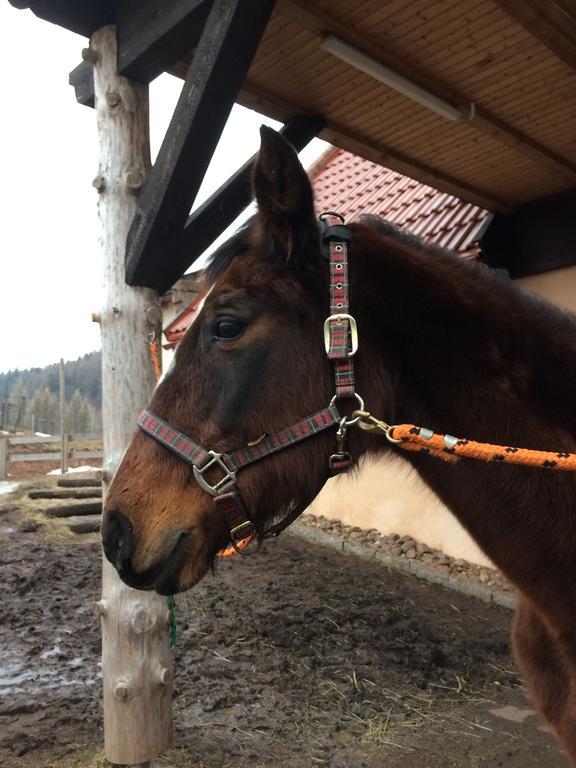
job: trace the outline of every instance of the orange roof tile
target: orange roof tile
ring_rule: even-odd
[[[201,291],[189,305],[164,329],[164,334],[168,342],[162,346],[166,349],[170,349],[176,346],[181,340],[193,321],[205,296],[205,291]]]
[[[317,211],[334,210],[342,214],[351,222],[362,214],[376,214],[395,224],[439,245],[453,250],[465,258],[477,258],[479,253],[477,242],[479,232],[489,215],[488,211],[437,190],[408,177],[337,148],[331,148],[313,165],[309,172],[314,190]]]

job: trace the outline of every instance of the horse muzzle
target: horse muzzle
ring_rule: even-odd
[[[104,515],[101,531],[104,552],[107,558],[116,569],[121,579],[130,587],[142,590],[154,590],[163,595],[170,595],[181,591],[179,580],[179,573],[187,556],[187,550],[191,532],[189,528],[176,531],[167,539],[161,552],[156,554],[155,563],[137,572],[132,564],[137,544],[133,526],[127,516],[117,510],[111,510]]]

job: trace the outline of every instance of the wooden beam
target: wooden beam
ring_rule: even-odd
[[[333,19],[333,17],[314,7],[304,0],[281,0],[278,11],[287,18],[316,35],[319,40],[327,34],[337,35],[373,58],[450,103],[467,111],[472,107],[470,100],[463,95],[453,91],[441,83],[408,65],[403,61],[390,55],[386,49],[386,40],[381,40],[377,43],[368,37],[355,33],[349,28]],[[576,181],[576,165],[536,141],[521,131],[505,123],[480,106],[475,104],[466,123],[489,135],[494,139],[513,148],[517,151],[562,176]],[[515,0],[511,3],[506,0],[498,0],[503,7],[540,3],[540,0]],[[572,50],[576,60],[576,49]],[[576,35],[572,44],[576,45]]]
[[[274,7],[274,0],[213,0],[208,18],[184,83],[182,92],[153,169],[142,191],[127,242],[126,279],[129,284],[156,287],[164,283],[161,266],[165,244],[183,228],[220,136]]]
[[[89,61],[84,61],[69,73],[69,83],[74,89],[77,102],[82,105],[94,108],[95,104],[94,93],[94,87],[93,66]]]
[[[480,243],[483,261],[496,268],[505,268],[512,278],[525,277],[576,264],[576,251],[573,246],[576,239],[576,220],[574,213],[576,202],[576,188],[526,204],[509,216],[495,216],[482,236]]]
[[[105,293],[100,325],[102,336],[103,443],[104,453],[103,476],[106,490],[133,435],[135,414],[148,402],[156,382],[148,340],[154,316],[160,317],[159,298],[154,290],[129,288],[124,281],[124,250],[129,223],[136,208],[137,199],[128,180],[130,175],[145,176],[150,166],[147,87],[118,76],[116,66],[117,56],[115,28],[109,26],[95,32],[90,43],[99,55],[94,67],[99,148],[99,174],[105,181],[99,190],[99,212]],[[114,765],[148,765],[171,745],[172,729],[171,703],[172,655],[168,640],[165,600],[155,593],[134,590],[124,584],[111,564],[103,558],[102,600],[96,605],[102,620],[102,678],[104,702],[104,738],[106,758]]]
[[[503,199],[489,191],[483,190],[396,151],[391,147],[381,144],[376,144],[367,137],[350,131],[347,127],[328,120],[326,126],[320,133],[320,137],[328,142],[374,162],[423,182],[431,186],[491,211],[509,212],[517,206],[511,201]],[[257,110],[279,120],[286,120],[287,116],[298,110],[294,105],[283,101],[246,81],[237,101],[244,106]]]
[[[118,73],[142,83],[149,83],[196,47],[207,17],[210,6],[209,0],[171,0],[169,4],[153,0],[123,0],[118,7],[116,15],[118,54]],[[85,61],[69,73],[69,82],[75,89],[77,102],[87,106],[94,107],[94,87],[91,61]]]
[[[576,8],[573,0],[556,0],[552,2],[548,0],[495,0],[503,11],[522,25],[525,29],[571,68],[576,70]]]
[[[59,0],[10,0],[11,5],[19,9],[28,8],[38,17],[63,27],[85,37],[90,37],[95,30],[108,24],[114,23],[117,0]]]
[[[216,191],[189,216],[183,231],[175,240],[174,246],[163,255],[161,293],[169,289],[186,271],[190,266],[234,220],[247,206],[252,199],[251,176],[256,154],[245,163]],[[282,135],[292,144],[297,151],[301,151],[324,127],[325,121],[321,116],[299,115],[288,121],[281,131]]]
[[[206,21],[210,7],[210,0],[172,0],[168,3],[156,0],[123,0],[119,6],[116,20],[118,43],[118,71],[122,75],[144,83],[148,83],[196,47]]]

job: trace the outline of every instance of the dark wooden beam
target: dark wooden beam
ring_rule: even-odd
[[[251,183],[252,170],[257,154],[245,163],[216,191],[189,216],[183,231],[174,239],[174,243],[163,256],[161,292],[168,290],[249,204],[253,198]],[[289,120],[280,132],[294,147],[297,151],[301,151],[321,131],[325,124],[324,118],[313,115],[300,115]]]
[[[576,188],[529,203],[510,215],[496,215],[490,223],[480,241],[483,260],[492,267],[506,269],[512,278],[524,277],[576,264],[576,219],[574,212],[576,205]]]
[[[528,32],[536,38],[559,58],[572,68],[576,70],[576,8],[573,0],[517,0],[495,0],[502,10],[519,22]]]
[[[85,106],[93,108],[95,104],[94,93],[94,84],[92,64],[87,61],[84,61],[69,73],[69,83],[74,89],[77,102]]]
[[[171,0],[170,4],[159,0],[122,0],[118,5],[114,19],[117,29],[118,59],[118,72],[122,75],[146,84],[174,65],[177,61],[196,47],[206,21],[210,6],[210,0]],[[86,106],[94,107],[92,66],[89,61],[84,61],[69,74],[69,83],[74,87],[77,101]]]
[[[126,256],[126,279],[129,284],[157,288],[165,282],[162,273],[162,261],[166,244],[183,228],[231,109],[248,70],[274,6],[274,0],[213,0],[205,27],[199,41],[177,105],[155,163],[140,196],[138,207],[128,236]]]
[[[155,0],[124,0],[119,4],[116,21],[118,48],[118,70],[121,75],[144,83],[148,83],[196,47],[206,21],[210,7],[210,0],[172,0],[166,2]]]
[[[117,0],[9,0],[13,6],[19,9],[28,8],[38,17],[63,27],[86,37],[90,37],[95,30],[104,26],[114,23]]]

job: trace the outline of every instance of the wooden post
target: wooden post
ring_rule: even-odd
[[[59,367],[59,392],[60,414],[60,428],[61,450],[61,474],[68,473],[68,443],[67,426],[66,413],[65,390],[65,370],[64,361],[61,357]]]
[[[99,192],[99,214],[101,225],[101,246],[104,265],[105,301],[101,314],[103,397],[104,491],[110,482],[134,431],[137,414],[148,401],[156,384],[147,335],[147,318],[159,305],[157,293],[151,289],[128,287],[124,279],[125,247],[127,235],[136,207],[138,191],[150,168],[147,87],[117,75],[116,29],[111,26],[99,30],[92,36],[95,100],[100,156],[96,187]],[[165,599],[154,593],[133,590],[122,583],[114,569],[104,558],[102,599],[95,608],[102,618],[103,641],[102,666],[104,697],[105,753],[111,763],[123,765],[146,765],[170,746],[172,737],[171,707],[173,663],[168,641],[168,613]]]
[[[8,475],[8,455],[9,445],[8,438],[2,437],[4,438],[0,438],[0,480],[5,480]]]

